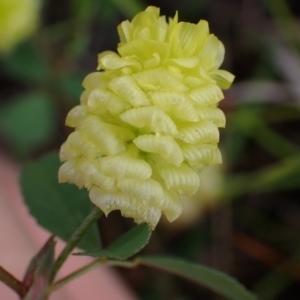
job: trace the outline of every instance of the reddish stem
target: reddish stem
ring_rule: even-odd
[[[15,291],[18,295],[22,296],[22,283],[18,280],[11,274],[2,267],[0,265],[0,281],[1,281]]]

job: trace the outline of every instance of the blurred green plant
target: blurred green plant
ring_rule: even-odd
[[[39,19],[39,15],[40,3],[38,0],[25,0],[21,1],[15,0],[5,1],[7,0],[1,0],[0,3],[0,52],[6,52],[10,51],[13,47],[21,41],[27,38],[37,27]]]

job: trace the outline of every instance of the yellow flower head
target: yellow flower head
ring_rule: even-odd
[[[19,42],[26,38],[30,34],[32,33],[37,26],[39,17],[39,10],[40,4],[38,0],[0,0],[0,53],[1,51],[5,52],[9,50]]]
[[[113,210],[120,210],[124,216],[133,218],[136,223],[146,222],[154,229],[163,212],[171,223],[181,214],[182,208],[181,198],[195,194],[199,186],[199,173],[206,165],[221,163],[221,155],[217,145],[219,138],[218,127],[225,127],[225,117],[222,111],[217,108],[218,102],[223,99],[222,89],[229,88],[234,78],[229,72],[219,69],[224,57],[224,46],[215,36],[209,33],[208,23],[202,20],[197,24],[178,22],[178,14],[167,22],[165,16],[159,16],[159,8],[149,6],[146,10],[136,15],[131,22],[125,21],[118,26],[120,41],[117,53],[108,51],[99,54],[99,72],[90,73],[83,82],[85,90],[82,94],[81,103],[70,111],[66,120],[67,125],[75,128],[61,148],[60,157],[64,162],[59,171],[59,182],[69,182],[88,189],[91,201],[107,214]]]

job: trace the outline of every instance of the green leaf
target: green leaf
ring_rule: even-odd
[[[99,251],[74,253],[73,255],[79,255],[96,257],[100,257],[111,258],[121,260],[125,260],[132,256],[138,252],[145,247],[149,240],[152,232],[148,224],[140,224],[127,232],[113,243],[107,248]]]
[[[46,80],[49,67],[45,58],[40,51],[39,51],[29,42],[25,42],[14,49],[14,51],[2,61],[1,62],[7,74],[8,74],[13,78],[21,80],[23,83],[24,81],[31,82],[41,82]]]
[[[85,76],[83,74],[74,72],[72,73],[68,73],[64,74],[57,80],[57,84],[59,85],[61,89],[68,97],[72,102],[72,105],[78,105],[81,93],[83,92],[82,83]]]
[[[19,156],[23,157],[29,154],[35,147],[40,146],[51,138],[55,132],[55,115],[53,102],[51,100],[46,94],[38,93],[32,93],[19,97],[9,105],[1,107],[0,114],[0,130],[7,138],[12,147],[14,153]]]
[[[266,167],[257,171],[249,173],[243,173],[232,176],[226,180],[221,192],[223,196],[229,199],[235,198],[246,192],[257,192],[282,191],[286,190],[295,189],[299,187],[300,168],[300,155],[294,155],[296,156],[289,157],[275,164]]]
[[[134,0],[128,0],[126,1],[126,5],[124,5],[124,2],[120,0],[111,0],[112,3],[123,13],[127,16],[131,18],[138,13],[144,10],[145,8],[145,4],[140,1]]]
[[[93,206],[88,197],[86,190],[79,190],[76,186],[68,184],[58,184],[58,171],[60,164],[57,153],[52,153],[43,157],[37,161],[25,164],[22,170],[20,181],[24,199],[31,213],[40,225],[61,238],[66,241],[70,238],[73,233],[79,226],[92,209]],[[99,248],[99,240],[96,223],[89,230],[79,244],[80,248],[85,250],[93,248]]]
[[[247,290],[238,282],[233,278],[219,271],[203,266],[183,260],[179,258],[172,257],[154,256],[141,256],[135,261],[139,264],[145,265],[169,272],[195,282],[208,288],[231,300],[254,300],[258,298],[254,294]]]

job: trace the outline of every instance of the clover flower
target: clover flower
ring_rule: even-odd
[[[136,223],[147,222],[154,230],[163,212],[171,223],[182,213],[182,199],[195,194],[199,186],[199,173],[207,164],[221,164],[221,155],[217,145],[219,140],[219,127],[225,127],[225,116],[217,106],[224,97],[221,89],[229,88],[234,78],[229,72],[219,69],[224,57],[224,46],[214,35],[210,34],[207,21],[202,20],[197,24],[178,22],[178,14],[167,22],[165,16],[159,16],[159,8],[149,6],[146,10],[136,15],[132,21],[124,21],[118,27],[120,42],[118,46],[118,54],[109,50],[99,54],[98,72],[91,73],[83,81],[84,91],[81,97],[80,104],[72,109],[67,116],[66,125],[75,128],[61,148],[60,159],[64,162],[59,171],[59,181],[73,183],[82,188],[87,188],[92,202],[107,214],[113,210],[120,210],[124,216],[133,218]]]
[[[38,0],[0,0],[0,51],[6,52],[29,35],[36,29],[38,22],[39,16],[39,12],[40,4]]]

